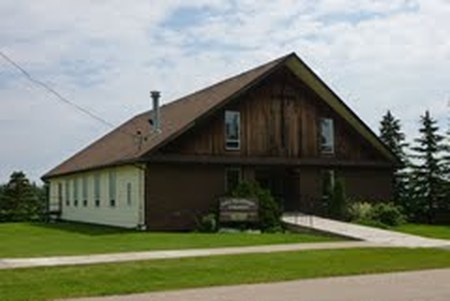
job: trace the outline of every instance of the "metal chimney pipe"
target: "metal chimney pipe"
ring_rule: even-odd
[[[150,94],[152,99],[153,107],[151,119],[153,127],[153,131],[159,133],[161,132],[160,121],[160,108],[159,101],[161,93],[158,91],[151,91]]]

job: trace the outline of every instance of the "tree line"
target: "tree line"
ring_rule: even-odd
[[[380,138],[399,160],[399,164],[395,169],[393,180],[393,201],[402,208],[410,221],[432,223],[450,220],[450,130],[443,132],[439,127],[437,120],[432,117],[429,111],[420,116],[420,124],[417,136],[413,140],[412,144],[407,143],[405,135],[401,128],[401,121],[387,110],[380,123]]]

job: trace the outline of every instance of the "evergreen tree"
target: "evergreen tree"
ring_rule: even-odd
[[[5,185],[1,185],[0,183],[0,222],[1,222],[5,219],[3,218],[6,214],[6,211],[4,209],[2,203],[3,205],[3,197],[4,193]]]
[[[330,216],[337,219],[341,220],[345,220],[347,217],[347,199],[346,194],[345,185],[344,181],[340,178],[338,178],[332,190],[331,201],[329,211],[330,209]]]
[[[445,200],[443,205],[448,210],[446,211],[450,211],[450,126],[449,129],[446,134],[445,141],[444,150],[443,163],[443,167],[445,186]]]
[[[399,205],[406,208],[408,205],[408,175],[406,170],[406,166],[410,165],[404,149],[409,146],[405,141],[405,136],[401,129],[400,120],[394,117],[390,111],[388,110],[380,122],[380,138],[391,151],[397,156],[400,161],[400,164],[395,171],[393,181],[393,192],[394,202]]]
[[[444,148],[443,142],[444,137],[438,133],[439,129],[436,120],[431,117],[428,110],[421,118],[420,137],[415,139],[416,145],[411,149],[416,153],[411,157],[417,161],[412,166],[413,170],[412,175],[412,198],[414,205],[414,211],[416,219],[421,219],[424,214],[429,224],[434,221],[435,211],[441,207],[444,198],[443,193],[443,175],[444,177],[442,157],[441,155]]]
[[[11,221],[18,221],[33,220],[39,218],[42,213],[42,204],[44,201],[43,196],[39,188],[34,184],[30,184],[28,180],[23,172],[13,172],[8,183],[3,187],[3,191],[0,197],[0,222]]]

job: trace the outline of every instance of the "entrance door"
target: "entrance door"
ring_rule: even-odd
[[[285,178],[286,184],[286,202],[285,211],[297,211],[301,210],[301,197],[300,176],[300,172],[296,169],[289,169],[287,173]]]
[[[299,173],[294,170],[285,168],[257,168],[255,172],[255,179],[262,187],[269,190],[276,200],[282,207],[283,211],[291,211],[298,210],[299,202]]]

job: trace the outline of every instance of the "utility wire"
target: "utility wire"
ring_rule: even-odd
[[[128,135],[137,140],[135,143],[137,144],[137,150],[133,150],[132,154],[133,153],[139,153],[142,149],[142,145],[159,137],[159,133],[151,132],[144,136],[141,134],[130,133],[116,126],[110,122],[75,103],[74,103],[62,95],[54,89],[45,83],[35,78],[27,71],[21,66],[0,50],[0,56],[6,61],[18,70],[32,83],[39,86],[51,94],[55,96],[59,100],[83,113],[103,124],[120,131],[123,133]],[[132,153],[123,155],[121,159],[128,157]]]
[[[21,66],[0,50],[0,56],[6,61],[14,67],[21,73],[25,76],[25,78],[34,84],[39,86],[51,94],[55,96],[59,100],[72,107],[107,126],[112,128],[116,128],[116,126],[110,122],[99,116],[93,113],[79,105],[69,100],[47,84],[35,78],[27,71]],[[134,137],[137,135],[123,131],[125,133]]]

